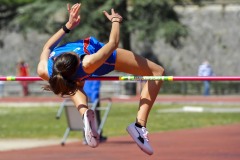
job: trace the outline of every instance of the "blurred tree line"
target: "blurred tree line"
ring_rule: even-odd
[[[177,48],[181,47],[181,43],[180,38],[188,36],[187,27],[181,24],[179,15],[173,9],[174,5],[184,5],[190,3],[200,4],[202,0],[145,0],[141,1],[137,0],[82,0],[81,15],[81,27],[72,32],[70,37],[74,37],[77,39],[92,35],[93,35],[102,41],[106,40],[109,36],[110,24],[107,19],[103,16],[102,11],[105,10],[109,11],[112,7],[123,16],[124,20],[121,29],[121,43],[124,48],[131,50],[131,34],[136,33],[141,40],[152,42],[157,38],[163,38],[168,43],[174,47]],[[54,1],[44,0],[1,0],[0,13],[0,29],[9,28],[26,34],[29,29],[33,29],[43,33],[52,34],[60,28],[66,22],[68,17],[66,7],[67,1],[63,0]],[[71,0],[70,3],[78,3],[80,0]]]

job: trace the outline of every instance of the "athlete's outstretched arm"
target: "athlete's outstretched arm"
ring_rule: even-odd
[[[109,41],[99,50],[94,54],[88,55],[86,55],[82,62],[83,66],[85,72],[90,73],[92,73],[102,65],[109,57],[112,53],[113,51],[117,49],[119,43],[120,31],[120,23],[122,20],[122,16],[117,13],[115,13],[114,9],[111,9],[111,15],[109,14],[105,11],[103,12],[108,19],[112,22],[112,26],[109,38]]]
[[[45,80],[49,80],[47,68],[47,63],[50,52],[57,46],[63,37],[66,33],[63,29],[62,27],[61,29],[56,32],[45,44],[43,48],[42,52],[40,56],[40,59],[37,70],[39,76]],[[65,26],[66,26],[67,29],[71,30],[75,28],[80,22],[80,17],[79,13],[81,5],[82,4],[76,3],[71,8],[69,4],[67,4],[67,8],[69,13],[69,19]]]

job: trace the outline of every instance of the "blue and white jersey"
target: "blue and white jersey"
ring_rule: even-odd
[[[79,56],[80,57],[84,55],[88,55],[96,53],[98,50],[104,46],[104,44],[98,41],[96,38],[92,37],[88,37],[88,38],[81,40],[79,40],[74,42],[70,42],[63,45],[57,47],[53,49],[53,50],[50,54],[48,61],[48,74],[50,78],[53,72],[53,67],[54,59],[63,53],[68,52],[74,52],[78,54]],[[101,66],[92,74],[88,74],[84,72],[82,65],[82,63],[80,64],[75,77],[76,79],[83,80],[91,76],[100,76],[106,74],[110,72],[115,69],[114,68],[116,59],[116,51],[113,52],[113,53],[102,66]]]

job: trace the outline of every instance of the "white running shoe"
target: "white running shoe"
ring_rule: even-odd
[[[133,123],[129,125],[126,130],[127,130],[130,135],[140,148],[142,150],[146,153],[150,155],[154,154],[153,153],[153,150],[149,143],[148,134],[148,132],[146,128],[144,127],[141,128],[136,126],[135,123]]]
[[[84,113],[83,123],[84,123],[85,138],[88,145],[93,148],[97,147],[99,143],[99,135],[97,131],[97,127],[95,119],[95,114],[93,110],[89,109]]]

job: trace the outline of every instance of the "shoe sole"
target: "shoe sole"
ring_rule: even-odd
[[[84,116],[88,118],[86,119],[89,119],[84,122],[85,126],[85,137],[88,145],[93,148],[97,147],[99,143],[99,134],[97,132],[96,128],[93,126],[97,126],[95,124],[95,118],[94,118],[95,116],[94,111],[90,110],[87,110],[85,114],[87,114]]]
[[[152,152],[151,152],[144,150],[141,146],[138,141],[138,139],[134,139],[137,137],[131,136],[135,134],[134,133],[133,134],[130,128],[130,127],[131,126],[127,127],[127,129],[126,129],[129,134],[136,143],[137,145],[141,150],[149,155],[152,155],[154,153]]]

